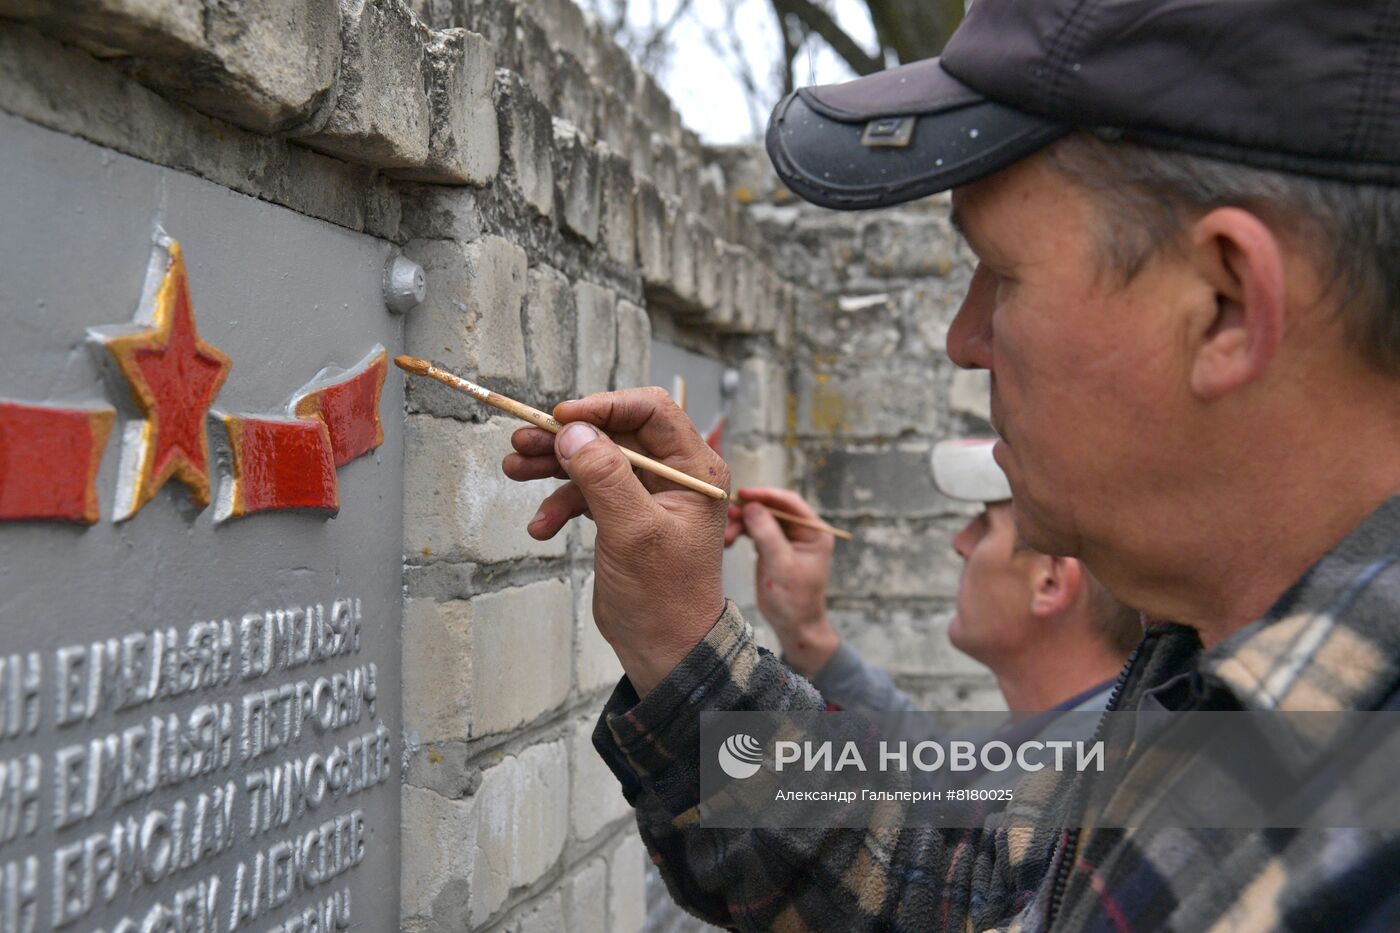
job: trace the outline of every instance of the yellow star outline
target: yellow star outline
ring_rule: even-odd
[[[125,378],[140,419],[129,423],[124,432],[121,474],[114,519],[120,521],[132,517],[172,477],[186,485],[194,502],[204,507],[210,503],[209,448],[205,425],[208,410],[231,369],[230,358],[198,336],[181,246],[173,239],[162,239],[169,257],[162,278],[148,307],[138,310],[137,323],[144,323],[143,312],[153,326],[129,333],[95,334]]]

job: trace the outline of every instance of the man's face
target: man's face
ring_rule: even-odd
[[[1039,155],[953,193],[955,214],[980,262],[964,302],[948,334],[948,353],[959,366],[990,369],[992,424],[1001,439],[993,452],[1013,488],[1016,529],[1028,546],[1048,554],[1083,556],[1085,545],[1121,541],[1151,524],[1141,512],[1143,504],[1179,483],[1168,438],[1181,436],[1179,418],[1187,399],[1181,350],[1187,342],[1177,313],[1183,302],[1211,299],[1184,286],[1192,278],[1178,273],[1181,260],[1156,257],[1126,287],[1114,271],[1103,268],[1097,249],[1099,221],[1088,195],[1053,171]]]
[[[999,656],[1015,651],[1033,621],[1030,611],[1033,593],[1032,568],[1028,565],[1034,553],[1017,548],[1017,539],[1011,505],[1004,502],[989,504],[953,538],[954,548],[964,561],[956,598],[956,613],[949,627],[949,637],[955,647],[983,663],[994,664]]]

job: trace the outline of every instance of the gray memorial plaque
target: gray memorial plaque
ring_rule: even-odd
[[[297,931],[398,928],[402,435],[402,381],[378,353],[400,347],[402,320],[384,305],[383,276],[390,245],[10,117],[0,116],[0,640],[0,931]],[[177,257],[187,270],[188,304],[181,309]],[[209,447],[201,469],[200,433]]]

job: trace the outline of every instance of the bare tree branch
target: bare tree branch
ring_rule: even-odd
[[[821,37],[857,74],[864,75],[879,71],[884,68],[883,60],[870,55],[840,26],[829,12],[811,0],[771,0],[773,8],[781,23],[790,15]],[[784,40],[788,41],[788,30],[783,28]],[[867,0],[873,8],[875,0]]]

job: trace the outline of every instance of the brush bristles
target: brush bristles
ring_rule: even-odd
[[[431,365],[426,361],[418,358],[405,355],[399,355],[394,358],[395,365],[408,372],[420,375],[428,375]]]

